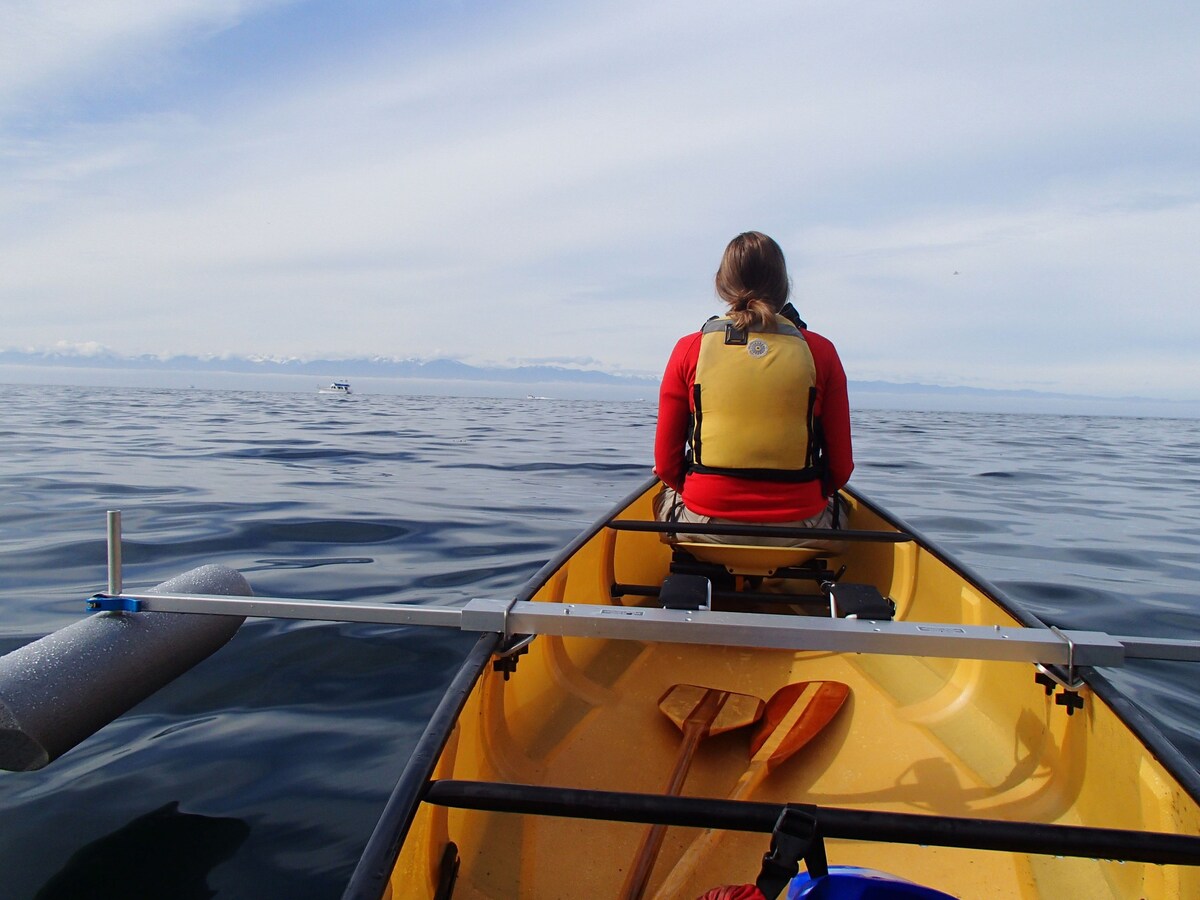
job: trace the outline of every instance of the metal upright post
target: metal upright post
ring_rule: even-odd
[[[121,510],[108,510],[107,516],[108,585],[108,594],[115,596],[121,594],[123,585],[122,578],[121,539]]]

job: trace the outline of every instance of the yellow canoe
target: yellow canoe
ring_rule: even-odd
[[[546,565],[502,615],[539,631],[527,645],[497,664],[498,634],[482,636],[423,737],[351,882],[347,896],[490,898],[621,897],[650,822],[669,824],[651,861],[644,897],[693,898],[716,886],[754,882],[785,803],[824,839],[807,843],[810,867],[822,845],[829,864],[876,869],[956,897],[1199,898],[1200,779],[1143,715],[1086,662],[1115,658],[1119,645],[1093,633],[1055,632],[1005,602],[998,592],[858,494],[848,491],[847,537],[833,553],[694,549],[707,560],[676,559],[676,574],[710,574],[711,606],[694,611],[661,608],[657,591],[672,572],[672,550],[649,523],[655,483],[648,483]],[[696,744],[679,798],[664,796],[684,738],[659,703],[682,684],[770,700],[788,686],[837,681],[850,689],[840,709],[809,725],[809,741],[765,766],[767,751],[795,729],[805,699],[796,700],[787,718],[711,734]],[[895,620],[831,618],[824,587],[864,584],[895,604]],[[1034,659],[1044,660],[1054,677],[1039,676]]]

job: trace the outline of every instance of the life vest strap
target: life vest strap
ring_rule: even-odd
[[[705,322],[701,329],[701,334],[723,333],[728,337],[731,332],[745,334],[744,330],[734,328],[727,317],[713,317]],[[776,318],[775,327],[765,329],[757,328],[753,330],[759,333],[772,333],[786,335],[804,339],[802,332],[793,324],[785,319]],[[734,343],[745,344],[745,339],[734,341]],[[728,339],[725,343],[731,343]]]

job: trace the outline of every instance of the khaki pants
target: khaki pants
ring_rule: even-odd
[[[703,543],[793,547],[813,547],[838,552],[841,542],[797,538],[676,533],[663,536],[663,540],[669,543],[680,541]],[[664,485],[652,502],[656,521],[719,525],[744,525],[755,523],[701,515],[688,509],[674,490]],[[825,508],[816,515],[807,519],[785,522],[762,523],[783,527],[806,528],[833,528],[833,510],[838,498],[835,494]]]

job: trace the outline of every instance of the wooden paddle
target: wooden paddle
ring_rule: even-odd
[[[763,716],[764,702],[754,696],[687,684],[675,684],[660,697],[659,708],[684,734],[665,794],[674,797],[680,794],[693,758],[701,740],[707,737],[754,724]],[[647,829],[639,846],[634,862],[627,875],[620,896],[624,900],[639,900],[643,894],[665,835],[666,826],[654,825]]]
[[[776,767],[799,751],[835,717],[849,695],[851,689],[845,683],[830,681],[813,681],[789,684],[778,690],[767,703],[764,716],[752,738],[749,765],[733,789],[729,799],[740,800],[747,799]],[[665,900],[679,896],[701,861],[713,853],[719,832],[709,829],[699,836],[683,855],[655,895],[655,900]]]

